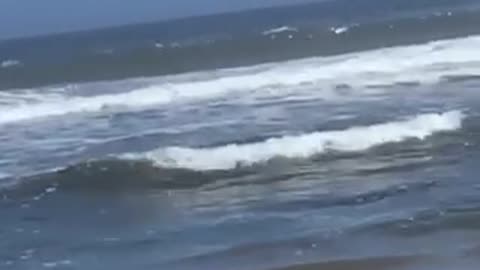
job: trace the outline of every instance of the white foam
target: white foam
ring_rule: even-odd
[[[480,36],[432,42],[420,45],[387,48],[328,57],[320,57],[232,69],[199,72],[181,75],[148,79],[147,86],[115,93],[102,93],[98,91],[96,96],[72,96],[66,93],[58,92],[49,95],[45,89],[41,89],[35,99],[25,102],[25,91],[9,91],[0,93],[0,124],[12,123],[26,120],[86,112],[90,113],[100,112],[107,108],[114,108],[124,111],[146,107],[182,102],[198,101],[221,97],[234,93],[262,93],[280,96],[291,93],[294,88],[296,93],[303,93],[298,88],[307,88],[308,94],[325,100],[342,98],[342,94],[335,91],[337,84],[348,85],[353,89],[348,95],[363,95],[376,94],[387,89],[372,89],[365,86],[372,85],[387,85],[399,82],[435,83],[444,76],[467,75],[480,75]],[[118,82],[112,82],[113,87],[118,88]],[[108,86],[105,82],[100,86],[104,88]],[[124,84],[129,85],[127,80]]]
[[[233,169],[239,166],[247,166],[266,162],[276,157],[293,158],[306,158],[329,151],[363,151],[375,146],[387,143],[394,143],[413,138],[422,140],[436,132],[457,130],[461,127],[464,116],[461,111],[450,111],[442,114],[423,114],[407,120],[362,127],[353,127],[348,129],[336,131],[317,132],[296,136],[287,136],[279,138],[272,138],[262,142],[241,145],[233,144],[218,147],[197,149],[193,148],[171,147],[158,149],[150,152],[138,154],[126,154],[121,157],[129,159],[147,159],[162,167],[184,168],[195,170],[224,170]]]
[[[350,27],[344,26],[340,27],[334,27],[330,28],[330,31],[338,35],[341,34],[348,32],[349,28]]]
[[[3,68],[8,68],[18,66],[22,65],[21,64],[21,62],[17,60],[11,59],[7,60],[5,60],[1,62],[0,63],[0,67]]]
[[[10,177],[11,177],[11,175],[6,173],[4,173],[0,171],[0,180],[3,179]]]
[[[56,268],[62,266],[68,266],[72,265],[72,261],[70,260],[63,260],[59,261],[55,261],[41,263],[44,268]]]
[[[298,29],[293,27],[287,26],[281,26],[281,27],[270,29],[263,32],[262,33],[263,35],[267,35],[276,34],[284,32],[297,32],[298,30]]]

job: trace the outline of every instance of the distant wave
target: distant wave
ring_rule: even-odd
[[[9,174],[4,173],[0,171],[0,180],[11,177],[11,175]]]
[[[162,43],[158,42],[157,42],[154,44],[155,48],[162,49],[166,46]]]
[[[298,30],[298,29],[293,27],[287,26],[284,26],[280,27],[267,30],[261,33],[264,35],[269,35],[276,34],[284,32],[297,32]]]
[[[161,148],[150,152],[137,154],[124,154],[122,158],[137,160],[151,160],[160,167],[189,169],[198,171],[209,170],[228,170],[266,162],[276,157],[293,158],[305,158],[331,151],[345,151],[349,152],[366,150],[372,147],[387,143],[395,143],[410,139],[423,139],[437,132],[457,130],[461,127],[464,116],[461,111],[451,111],[440,114],[425,114],[414,117],[408,120],[362,127],[353,127],[345,130],[318,132],[295,136],[287,136],[279,138],[272,138],[262,142],[247,144],[233,144],[211,148],[193,148],[175,147]]]
[[[226,96],[233,93],[244,93],[261,92],[265,89],[276,89],[267,93],[280,96],[293,88],[305,85],[317,85],[314,95],[326,100],[335,100],[343,96],[335,90],[338,85],[347,85],[354,89],[350,95],[368,95],[370,90],[366,87],[378,85],[382,86],[408,82],[418,84],[435,83],[446,78],[480,75],[480,35],[471,37],[439,41],[418,45],[395,47],[328,57],[321,57],[226,70],[208,71],[176,76],[174,82],[160,82],[126,92],[103,94],[92,96],[69,96],[56,93],[53,98],[44,92],[37,100],[25,103],[25,94],[21,92],[9,91],[8,99],[11,105],[0,105],[0,124],[12,123],[27,120],[77,113],[98,113],[108,108],[117,108],[123,111],[164,104],[206,100]],[[388,90],[383,88],[377,89],[375,93]]]
[[[332,27],[331,26],[330,31],[338,35],[341,34],[348,32],[350,28],[346,26],[341,26],[343,27]]]
[[[9,59],[10,60],[5,60],[1,62],[0,63],[0,67],[3,68],[7,68],[19,66],[21,65],[21,62],[19,60]]]

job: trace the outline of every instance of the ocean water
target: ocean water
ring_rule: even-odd
[[[472,1],[334,0],[311,4],[249,11],[82,32],[0,41],[0,269],[197,269],[220,270],[393,269],[397,270],[478,269],[480,249],[480,183],[477,177],[480,154],[480,2]]]

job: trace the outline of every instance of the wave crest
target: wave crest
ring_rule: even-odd
[[[160,167],[181,168],[200,171],[209,170],[228,170],[244,166],[249,166],[260,163],[264,163],[276,157],[293,158],[305,158],[331,151],[353,152],[366,150],[372,147],[388,143],[397,143],[409,139],[423,139],[437,132],[457,130],[461,127],[464,116],[461,111],[450,111],[445,113],[435,114],[423,114],[404,121],[399,121],[362,127],[353,127],[345,130],[335,131],[317,132],[296,136],[288,136],[277,138],[271,138],[261,142],[241,145],[233,144],[210,148],[167,147],[144,153],[125,154],[121,158],[150,160]]]
[[[0,62],[0,68],[9,68],[19,66],[21,65],[21,62],[17,60],[11,59],[7,60],[5,60]]]
[[[158,78],[142,86],[127,91],[101,93],[94,96],[74,96],[66,94],[56,95],[52,98],[44,94],[40,100],[25,103],[25,93],[10,91],[8,105],[0,105],[0,125],[40,118],[59,116],[75,113],[99,113],[110,107],[125,111],[158,105],[165,105],[177,103],[202,101],[227,96],[233,93],[249,94],[255,92],[267,92],[274,88],[273,95],[287,95],[293,89],[304,86],[315,85],[315,92],[307,93],[326,100],[334,100],[342,97],[334,91],[339,84],[349,85],[358,90],[351,94],[360,96],[369,94],[368,86],[377,85],[390,85],[401,82],[413,82],[421,84],[435,83],[447,77],[458,76],[474,76],[480,74],[480,55],[478,51],[480,35],[465,38],[437,41],[419,45],[393,47],[329,57],[321,57],[267,64],[226,70],[208,71],[175,76],[173,80]],[[374,94],[379,92],[375,89]]]
[[[280,27],[267,30],[261,33],[264,35],[269,35],[281,33],[286,32],[298,32],[298,29],[293,27],[287,26],[284,26]]]

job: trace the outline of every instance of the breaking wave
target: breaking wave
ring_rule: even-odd
[[[368,94],[366,87],[374,85],[382,86],[405,82],[426,83],[434,83],[447,77],[480,75],[480,36],[470,37],[432,42],[420,45],[395,47],[328,57],[321,57],[267,64],[256,66],[216,71],[208,71],[176,76],[172,82],[162,77],[148,85],[125,92],[105,93],[92,96],[74,96],[66,94],[51,98],[47,95],[43,95],[41,100],[30,102],[16,102],[15,99],[24,100],[22,92],[9,91],[10,104],[0,106],[0,124],[5,124],[34,119],[64,115],[74,113],[97,113],[113,107],[122,110],[131,110],[150,106],[183,102],[206,100],[225,96],[234,93],[266,92],[281,96],[295,88],[307,86],[310,94],[325,99],[335,99],[342,95],[333,93],[337,85],[348,85],[356,89],[352,95]],[[263,91],[266,89],[273,89],[276,91]]]
[[[338,35],[348,32],[350,28],[346,26],[343,26],[339,27],[332,27],[331,26],[330,31]]]
[[[422,114],[407,120],[361,127],[353,127],[344,130],[334,131],[317,132],[296,136],[288,136],[277,138],[272,138],[261,142],[248,144],[233,144],[210,148],[167,147],[144,153],[124,154],[122,158],[131,159],[150,160],[160,167],[189,169],[198,171],[217,170],[228,170],[266,162],[277,157],[292,158],[305,158],[331,151],[362,151],[378,145],[389,143],[397,143],[409,139],[423,139],[437,132],[452,131],[460,128],[464,117],[461,111],[450,111],[439,114]]]
[[[21,65],[21,62],[17,60],[11,59],[7,60],[5,60],[0,62],[0,68],[9,68],[19,66]]]
[[[267,30],[262,33],[264,35],[269,35],[281,33],[286,32],[297,32],[298,30],[298,29],[293,27],[287,26],[283,26],[281,27],[275,28]]]

